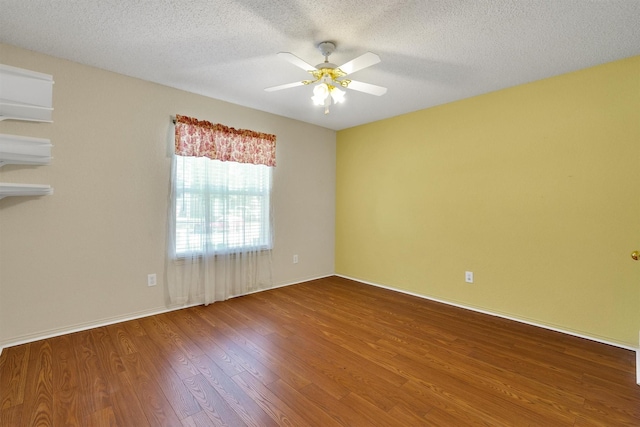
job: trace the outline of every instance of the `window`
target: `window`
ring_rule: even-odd
[[[202,254],[230,253],[251,250],[270,249],[272,240],[270,207],[272,172],[271,166],[215,160],[204,157],[188,157],[176,155],[174,192],[175,208],[175,255],[179,257],[187,255]]]
[[[237,129],[177,114],[175,121],[175,150],[171,175],[172,191],[171,196],[172,204],[169,224],[168,255],[183,260],[190,258],[196,262],[211,255],[246,253],[270,249],[272,244],[271,195],[272,170],[275,166],[276,135],[245,129]]]

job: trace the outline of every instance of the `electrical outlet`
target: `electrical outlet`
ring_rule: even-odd
[[[148,274],[148,278],[147,283],[149,287],[156,286],[157,282],[157,278],[155,273],[153,274]]]
[[[299,262],[299,258],[297,254],[296,254],[294,255],[293,256],[293,263],[296,264]]]
[[[470,283],[474,283],[474,276],[473,272],[467,271],[465,273],[465,282]]]

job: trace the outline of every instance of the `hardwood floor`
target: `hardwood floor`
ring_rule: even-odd
[[[634,352],[452,307],[339,278],[331,277],[242,297],[204,307],[196,307],[4,349],[0,361],[0,422],[2,426],[240,426],[575,426],[640,426],[640,387],[635,384]]]

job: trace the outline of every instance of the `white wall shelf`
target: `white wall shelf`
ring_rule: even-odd
[[[52,122],[52,105],[53,79],[51,75],[0,64],[0,121],[6,119],[43,122]]]
[[[45,122],[52,122],[52,93],[53,79],[51,75],[0,64],[0,121],[6,119]],[[51,159],[51,141],[47,139],[4,134],[0,134],[0,166],[8,164],[44,165],[49,163]],[[43,185],[8,183],[0,183],[0,199],[10,196],[41,196],[53,194],[53,189],[48,185]]]
[[[5,134],[0,134],[0,167],[6,164],[41,165],[49,164],[51,160],[51,151],[52,145],[48,139],[21,136]]]
[[[0,183],[0,199],[10,196],[40,196],[49,195],[53,194],[53,189],[48,185],[21,184],[7,183]]]

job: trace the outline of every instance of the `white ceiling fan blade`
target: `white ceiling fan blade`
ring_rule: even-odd
[[[300,86],[306,84],[301,81],[299,82],[295,82],[276,86],[270,87],[264,89],[265,91],[270,92]]]
[[[371,52],[368,52],[338,67],[347,74],[351,74],[355,72],[378,63],[381,61],[379,56]]]
[[[371,84],[352,80],[348,85],[347,88],[373,95],[380,96],[387,92],[387,88]]]
[[[289,52],[279,52],[277,55],[281,58],[306,71],[311,71],[316,70],[316,67],[310,64]]]

